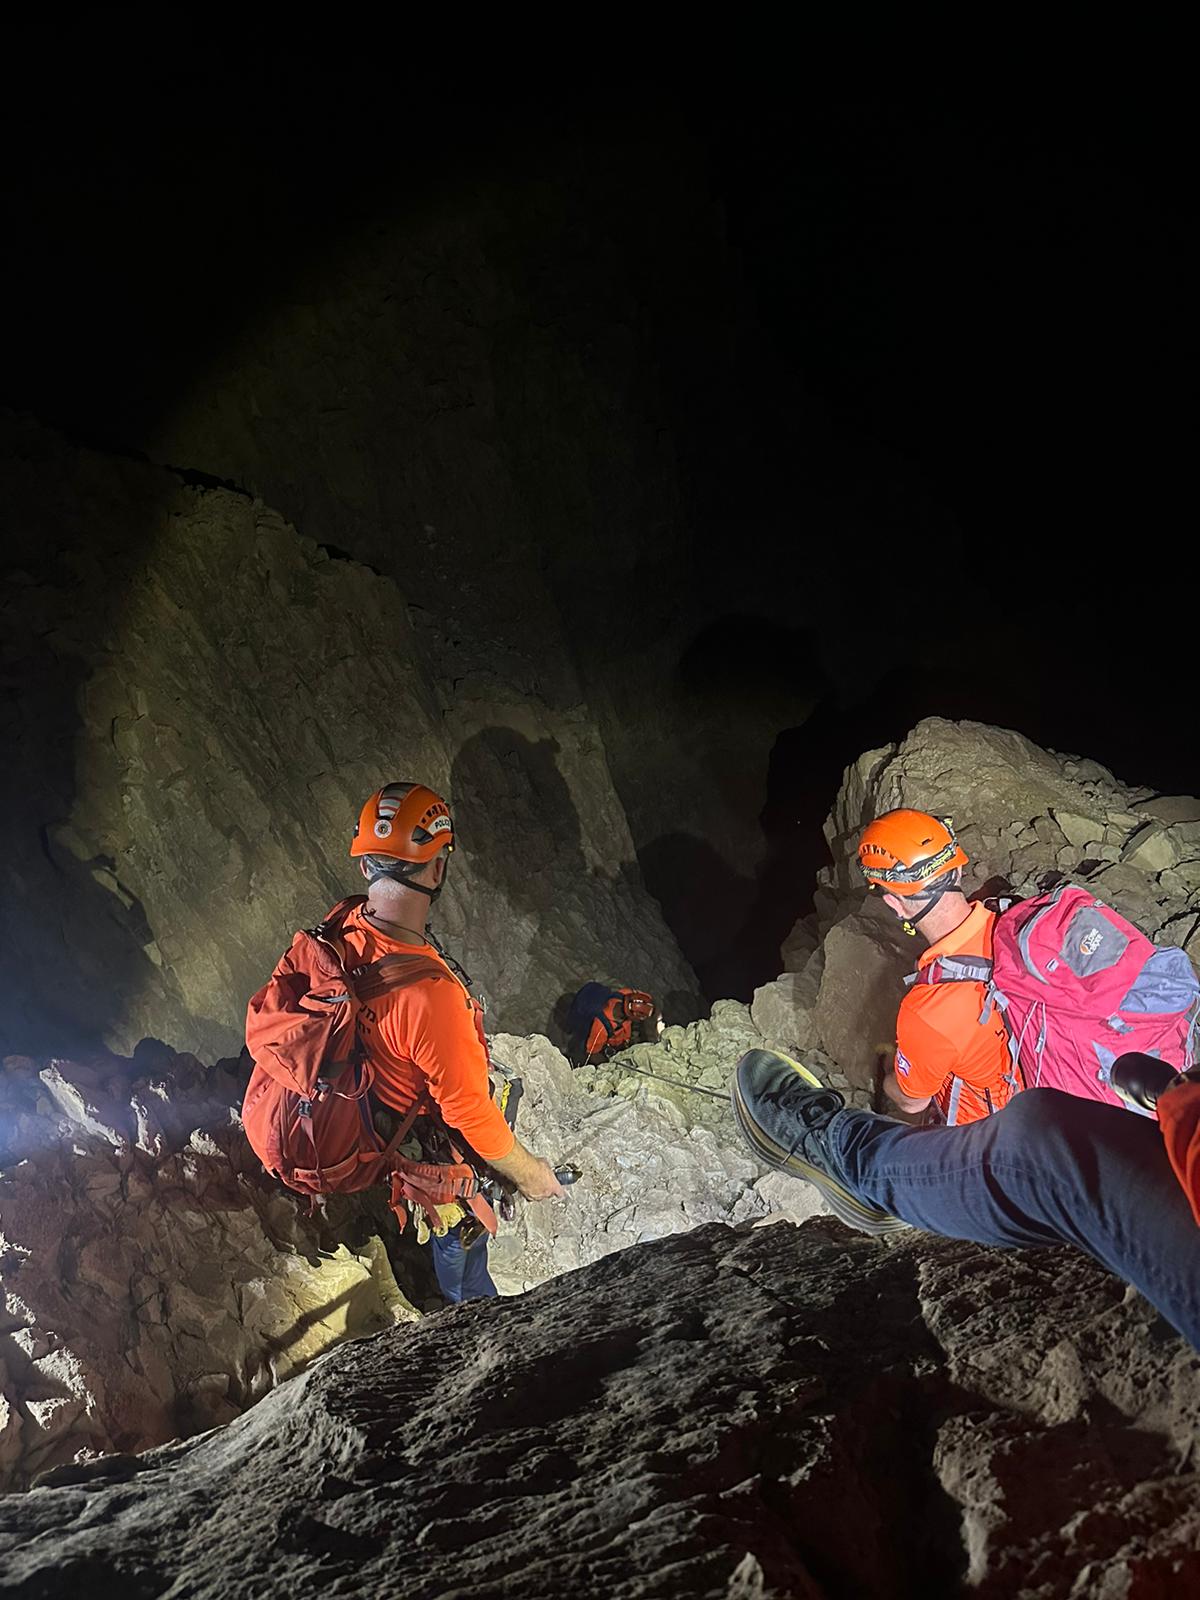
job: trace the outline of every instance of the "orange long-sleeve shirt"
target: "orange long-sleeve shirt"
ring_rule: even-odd
[[[1158,1099],[1157,1112],[1169,1159],[1190,1203],[1198,1224],[1200,1224],[1200,1084],[1182,1083],[1172,1087]]]
[[[478,1019],[478,1006],[458,977],[429,944],[418,946],[389,938],[364,920],[360,906],[347,915],[342,934],[349,951],[364,964],[389,955],[422,955],[445,973],[389,991],[361,1006],[360,1030],[374,1074],[373,1089],[383,1103],[400,1112],[406,1112],[426,1087],[446,1124],[459,1132],[485,1162],[504,1158],[514,1149],[515,1137],[490,1095],[487,1053]]]
[[[910,987],[901,1004],[897,1021],[896,1075],[901,1088],[912,1098],[934,1097],[944,1115],[949,1115],[953,1104],[955,1122],[960,1125],[975,1121],[1004,1106],[1015,1091],[1008,1077],[1011,1071],[1007,1032],[999,1009],[994,1006],[985,1024],[979,1022],[985,991],[982,983],[956,981]],[[917,964],[920,971],[942,956],[992,956],[995,915],[982,904],[975,904],[962,924],[924,951]]]

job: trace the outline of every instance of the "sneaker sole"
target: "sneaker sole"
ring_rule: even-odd
[[[768,1137],[754,1120],[743,1100],[735,1078],[732,1097],[736,1120],[743,1135],[752,1149],[767,1165],[808,1182],[818,1190],[835,1216],[852,1229],[876,1237],[888,1236],[908,1229],[910,1225],[862,1201],[822,1170],[812,1165],[797,1154],[790,1154]]]

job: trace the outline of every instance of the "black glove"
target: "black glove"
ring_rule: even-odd
[[[1123,1099],[1133,1106],[1152,1112],[1156,1110],[1158,1099],[1179,1077],[1176,1069],[1158,1058],[1140,1053],[1127,1053],[1116,1060],[1111,1072],[1111,1085]]]

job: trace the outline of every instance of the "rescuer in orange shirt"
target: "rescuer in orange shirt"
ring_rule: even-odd
[[[1002,1108],[1022,1085],[1011,1060],[1008,1035],[999,1008],[993,1003],[985,1026],[979,1023],[987,995],[984,983],[971,981],[936,984],[921,981],[921,976],[938,958],[978,956],[991,961],[995,914],[982,904],[970,904],[960,886],[967,857],[947,824],[928,813],[900,808],[880,816],[864,830],[857,855],[864,875],[909,932],[919,932],[929,945],[918,961],[918,976],[901,1003],[897,1020],[895,1065],[884,1081],[885,1092],[902,1111],[917,1114],[936,1104],[938,1120],[954,1126],[973,1122]]]
[[[431,906],[444,885],[448,858],[454,847],[453,824],[447,803],[427,787],[395,782],[375,792],[363,806],[351,846],[368,886],[367,900],[347,916],[342,932],[348,949],[366,964],[387,955],[418,950],[441,971],[388,990],[360,1010],[360,1033],[373,1072],[372,1093],[386,1106],[405,1114],[426,1088],[444,1124],[461,1135],[481,1161],[512,1182],[529,1201],[564,1196],[551,1164],[528,1151],[515,1136],[491,1095],[488,1052],[482,1025],[482,1008],[471,992],[466,975],[444,955],[428,933]],[[453,1301],[497,1293],[487,1270],[486,1235],[467,1245],[460,1223],[431,1238],[435,1270],[444,1296]]]
[[[633,1041],[635,1025],[654,1022],[657,1035],[663,1031],[661,1016],[655,1020],[655,1004],[652,996],[643,991],[626,988],[612,988],[597,982],[588,982],[576,993],[569,1009],[566,1026],[571,1039],[571,1059],[575,1065],[588,1064],[603,1055],[626,1049]]]

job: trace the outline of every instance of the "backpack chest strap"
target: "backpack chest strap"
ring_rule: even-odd
[[[994,964],[990,958],[971,956],[947,956],[936,958],[918,971],[905,978],[906,985],[929,986],[944,982],[978,982],[986,985],[991,982]]]
[[[983,1004],[978,1020],[980,1026],[987,1024],[995,1003],[1003,1009],[1008,1002],[996,990],[993,979],[994,963],[991,959],[979,956],[948,956],[937,958],[905,979],[906,986],[933,986],[946,982],[973,982],[982,985],[985,991]]]

